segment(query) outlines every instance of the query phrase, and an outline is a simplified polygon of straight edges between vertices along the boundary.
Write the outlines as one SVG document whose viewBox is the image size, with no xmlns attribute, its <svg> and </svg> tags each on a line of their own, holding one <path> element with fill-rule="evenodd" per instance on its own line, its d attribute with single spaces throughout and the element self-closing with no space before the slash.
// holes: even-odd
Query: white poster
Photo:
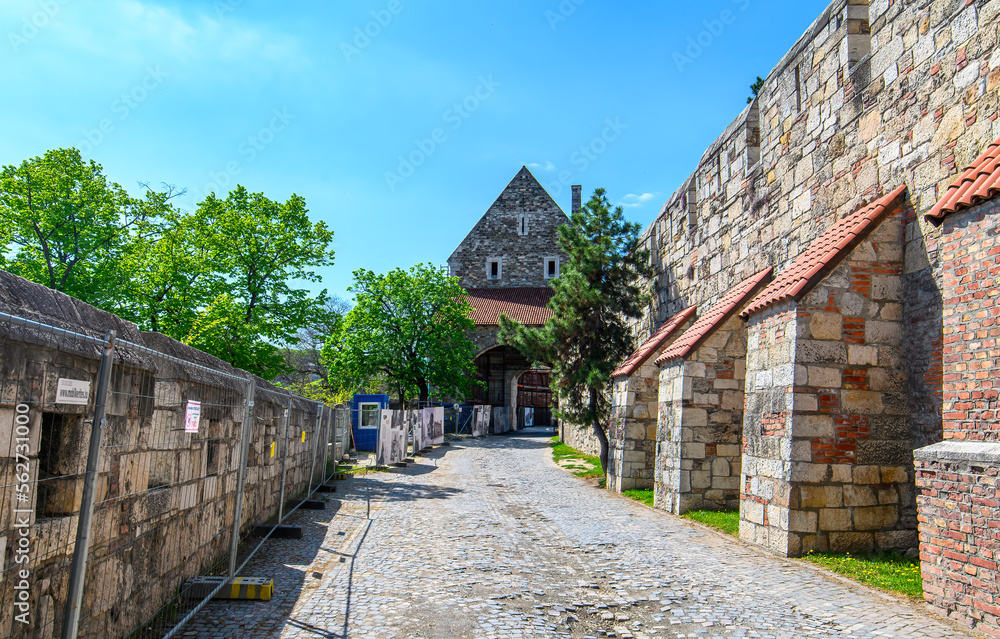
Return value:
<svg viewBox="0 0 1000 639">
<path fill-rule="evenodd" d="M 529 427 L 534 425 L 534 408 L 525 408 L 525 427 Z"/>
<path fill-rule="evenodd" d="M 88 405 L 89 395 L 90 382 L 63 378 L 58 378 L 57 383 L 56 398 L 55 403 L 62 404 Z"/>
<path fill-rule="evenodd" d="M 192 433 L 197 433 L 199 429 L 201 407 L 201 403 L 196 401 L 188 401 L 186 406 L 185 417 L 185 432 Z"/>
</svg>

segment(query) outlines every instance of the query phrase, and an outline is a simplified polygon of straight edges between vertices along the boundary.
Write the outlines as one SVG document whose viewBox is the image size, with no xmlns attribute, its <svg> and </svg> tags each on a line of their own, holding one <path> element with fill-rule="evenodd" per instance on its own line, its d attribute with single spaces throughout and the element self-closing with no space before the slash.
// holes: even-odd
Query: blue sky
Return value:
<svg viewBox="0 0 1000 639">
<path fill-rule="evenodd" d="M 179 205 L 191 210 L 207 191 L 225 194 L 237 183 L 283 201 L 294 192 L 306 198 L 313 218 L 325 220 L 335 231 L 336 264 L 322 271 L 323 287 L 346 298 L 353 270 L 364 267 L 380 272 L 421 262 L 443 263 L 522 165 L 527 165 L 563 208 L 569 210 L 570 184 L 583 184 L 585 196 L 602 185 L 632 220 L 647 226 L 713 140 L 744 107 L 752 80 L 765 75 L 827 5 L 818 1 L 725 0 L 688 3 L 641 0 L 436 1 L 390 0 L 339 2 L 305 0 L 282 3 L 247 0 L 164 1 L 0 0 L 0 84 L 6 88 L 0 106 L 0 165 L 15 164 L 53 148 L 75 146 L 103 165 L 110 178 L 137 194 L 139 180 L 188 188 Z"/>
</svg>

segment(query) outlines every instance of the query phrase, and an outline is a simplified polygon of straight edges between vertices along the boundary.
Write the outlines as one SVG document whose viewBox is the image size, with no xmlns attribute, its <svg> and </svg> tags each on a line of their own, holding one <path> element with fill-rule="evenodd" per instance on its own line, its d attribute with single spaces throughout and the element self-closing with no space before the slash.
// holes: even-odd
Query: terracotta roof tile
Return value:
<svg viewBox="0 0 1000 639">
<path fill-rule="evenodd" d="M 763 286 L 771 280 L 773 268 L 768 268 L 748 278 L 732 289 L 718 302 L 670 345 L 656 361 L 657 365 L 661 365 L 671 360 L 686 358 L 739 310 Z"/>
<path fill-rule="evenodd" d="M 476 326 L 495 326 L 499 324 L 499 316 L 502 314 L 513 320 L 529 326 L 540 326 L 552 316 L 552 312 L 546 306 L 553 293 L 552 289 L 547 287 L 507 287 L 503 288 L 483 288 L 466 290 L 467 300 L 473 308 L 470 316 Z"/>
<path fill-rule="evenodd" d="M 1000 194 L 1000 138 L 998 138 L 959 176 L 933 208 L 925 215 L 925 219 L 938 225 L 950 214 L 990 199 Z"/>
<path fill-rule="evenodd" d="M 648 358 L 689 320 L 695 315 L 696 306 L 691 306 L 676 314 L 662 325 L 612 373 L 611 378 L 624 377 L 630 375 L 641 366 Z"/>
<path fill-rule="evenodd" d="M 903 185 L 869 205 L 838 221 L 817 239 L 784 271 L 759 294 L 741 314 L 743 319 L 772 305 L 788 299 L 800 299 L 831 271 L 887 216 L 894 211 L 905 195 L 907 187 Z"/>
</svg>

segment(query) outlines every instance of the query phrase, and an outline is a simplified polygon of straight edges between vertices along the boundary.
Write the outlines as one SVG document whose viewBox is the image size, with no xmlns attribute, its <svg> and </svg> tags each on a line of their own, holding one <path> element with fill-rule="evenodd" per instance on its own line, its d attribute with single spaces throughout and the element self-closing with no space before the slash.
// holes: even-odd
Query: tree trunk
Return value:
<svg viewBox="0 0 1000 639">
<path fill-rule="evenodd" d="M 600 462 L 605 476 L 607 476 L 609 448 L 609 444 L 607 435 L 598 418 L 598 397 L 596 389 L 590 389 L 590 409 L 592 416 L 592 429 L 600 444 Z"/>
<path fill-rule="evenodd" d="M 418 383 L 419 393 L 419 400 L 422 405 L 428 401 L 429 395 L 429 387 L 428 383 L 424 380 L 420 380 Z"/>
</svg>

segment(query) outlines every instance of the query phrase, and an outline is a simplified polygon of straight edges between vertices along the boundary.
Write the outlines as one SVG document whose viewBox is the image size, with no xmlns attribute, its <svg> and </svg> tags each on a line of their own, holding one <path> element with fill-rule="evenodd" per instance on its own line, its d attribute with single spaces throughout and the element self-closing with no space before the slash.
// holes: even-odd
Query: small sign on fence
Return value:
<svg viewBox="0 0 1000 639">
<path fill-rule="evenodd" d="M 56 404 L 62 404 L 88 405 L 89 396 L 90 382 L 78 380 L 59 378 L 57 382 Z"/>
<path fill-rule="evenodd" d="M 201 407 L 201 403 L 196 401 L 188 401 L 187 403 L 185 417 L 185 432 L 192 433 L 197 433 L 199 429 Z"/>
</svg>

